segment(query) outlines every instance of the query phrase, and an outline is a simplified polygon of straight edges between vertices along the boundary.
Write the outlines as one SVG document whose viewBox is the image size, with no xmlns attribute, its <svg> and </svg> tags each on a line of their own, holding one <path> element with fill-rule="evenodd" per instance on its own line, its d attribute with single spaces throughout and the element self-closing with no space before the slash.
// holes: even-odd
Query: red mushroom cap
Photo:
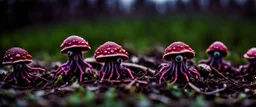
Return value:
<svg viewBox="0 0 256 107">
<path fill-rule="evenodd" d="M 256 48 L 252 48 L 250 49 L 244 54 L 244 58 L 251 59 L 255 59 L 256 57 Z"/>
<path fill-rule="evenodd" d="M 12 64 L 21 62 L 26 63 L 27 63 L 27 64 L 32 62 L 32 56 L 25 50 L 21 48 L 17 47 L 14 47 L 6 51 L 6 54 L 5 52 L 2 64 Z"/>
<path fill-rule="evenodd" d="M 96 61 L 100 62 L 104 62 L 106 58 L 115 57 L 120 57 L 124 60 L 126 60 L 130 57 L 128 57 L 128 52 L 127 52 L 122 48 L 123 47 L 119 45 L 114 42 L 109 41 L 105 43 L 99 47 L 97 47 L 99 48 L 95 51 L 94 56 L 96 60 Z"/>
<path fill-rule="evenodd" d="M 210 54 L 215 51 L 218 51 L 224 54 L 225 57 L 228 53 L 228 47 L 227 49 L 226 45 L 219 41 L 217 41 L 215 42 L 209 46 L 209 47 L 206 51 L 206 53 Z"/>
<path fill-rule="evenodd" d="M 74 36 L 70 36 L 63 41 L 61 45 L 61 52 L 63 55 L 67 55 L 68 50 L 71 49 L 77 48 L 82 50 L 82 53 L 84 53 L 91 49 L 91 48 L 87 41 L 81 37 L 73 35 Z"/>
<path fill-rule="evenodd" d="M 174 42 L 168 46 L 165 50 L 165 52 L 163 58 L 163 59 L 167 60 L 171 60 L 173 58 L 171 58 L 173 55 L 182 54 L 188 59 L 190 59 L 194 58 L 195 54 L 194 50 L 193 49 L 189 47 L 190 46 L 182 42 L 177 41 L 179 42 Z"/>
</svg>

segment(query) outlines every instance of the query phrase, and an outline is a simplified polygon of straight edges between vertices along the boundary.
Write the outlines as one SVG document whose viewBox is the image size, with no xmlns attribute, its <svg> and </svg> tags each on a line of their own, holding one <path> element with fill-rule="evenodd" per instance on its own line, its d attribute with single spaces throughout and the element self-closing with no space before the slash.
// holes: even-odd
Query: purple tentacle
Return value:
<svg viewBox="0 0 256 107">
<path fill-rule="evenodd" d="M 231 66 L 230 62 L 225 61 L 223 56 L 216 58 L 213 56 L 209 56 L 211 57 L 207 60 L 200 60 L 199 63 L 204 63 L 209 65 L 215 68 L 219 71 L 226 70 Z"/>
<path fill-rule="evenodd" d="M 13 78 L 16 82 L 17 80 L 17 78 L 15 78 L 19 76 L 17 74 L 19 73 L 14 73 L 13 76 L 14 74 Z"/>
<path fill-rule="evenodd" d="M 247 65 L 243 66 L 239 66 L 239 68 L 235 71 L 242 73 L 244 73 L 245 69 L 249 68 L 248 67 Z"/>
<path fill-rule="evenodd" d="M 189 81 L 188 75 L 183 71 L 181 69 L 181 72 L 184 76 L 187 82 Z"/>
<path fill-rule="evenodd" d="M 92 66 L 88 63 L 84 61 L 82 61 L 83 63 L 84 64 L 89 67 L 91 75 L 92 74 L 96 73 L 95 72 Z"/>
<path fill-rule="evenodd" d="M 29 83 L 31 83 L 29 79 L 24 75 L 23 74 L 21 71 L 21 75 L 23 79 L 24 79 Z"/>
<path fill-rule="evenodd" d="M 54 77 L 54 78 L 58 78 L 56 77 L 58 76 L 62 73 L 63 69 L 63 67 L 62 66 L 58 67 L 58 69 L 56 71 L 56 73 Z"/>
<path fill-rule="evenodd" d="M 109 64 L 110 63 L 105 63 L 105 64 L 100 71 L 101 73 L 100 72 L 101 80 L 100 78 L 101 82 L 104 78 L 109 69 L 110 69 Z"/>
<path fill-rule="evenodd" d="M 113 75 L 115 67 L 113 62 L 111 69 L 111 72 L 109 78 L 107 79 L 111 79 Z"/>
<path fill-rule="evenodd" d="M 171 77 L 174 77 L 172 76 L 174 72 L 175 73 L 175 67 L 176 67 L 176 63 L 172 63 L 172 64 L 170 64 L 167 66 L 169 68 L 167 69 L 162 72 L 161 71 L 162 75 L 160 76 L 160 78 L 159 78 L 159 84 L 161 84 L 162 83 L 162 80 L 166 74 L 166 73 L 170 71 L 171 73 L 167 75 L 170 75 Z M 172 70 L 171 69 L 172 69 Z M 171 71 L 170 70 L 171 70 Z"/>
<path fill-rule="evenodd" d="M 184 72 L 186 72 L 189 76 L 196 77 L 190 73 L 193 72 L 189 70 L 191 69 L 189 69 L 185 66 L 182 67 L 182 68 Z"/>
<path fill-rule="evenodd" d="M 172 63 L 174 64 L 171 64 L 169 70 L 168 68 L 168 72 L 171 68 L 172 69 L 170 75 L 172 76 L 174 72 L 175 74 L 175 71 L 176 63 Z"/>
<path fill-rule="evenodd" d="M 165 70 L 160 77 L 159 82 L 160 85 L 162 83 L 162 79 L 164 75 L 169 71 L 167 70 Z"/>
<path fill-rule="evenodd" d="M 212 66 L 213 66 L 215 61 L 214 58 L 211 58 L 209 62 L 209 65 Z"/>
<path fill-rule="evenodd" d="M 78 62 L 77 60 L 76 62 L 78 69 L 79 67 L 80 73 L 80 78 L 79 76 L 80 79 L 80 83 L 82 81 L 82 77 L 85 71 L 83 69 Z"/>
<path fill-rule="evenodd" d="M 3 80 L 4 83 L 6 79 L 10 76 L 12 76 L 12 73 L 9 73 Z"/>
<path fill-rule="evenodd" d="M 28 65 L 24 65 L 26 66 L 28 71 L 47 71 L 45 69 L 41 68 L 37 68 L 29 67 Z"/>
<path fill-rule="evenodd" d="M 170 83 L 173 84 L 177 81 L 178 75 L 178 71 L 176 66 L 175 68 L 175 73 L 174 80 Z"/>
<path fill-rule="evenodd" d="M 120 75 L 118 71 L 120 68 L 116 66 L 115 69 L 115 70 L 117 74 L 117 78 L 115 79 L 119 79 L 120 77 Z"/>
<path fill-rule="evenodd" d="M 30 78 L 31 78 L 30 74 L 27 72 L 23 72 Z"/>
<path fill-rule="evenodd" d="M 200 73 L 195 69 L 188 69 L 193 73 L 194 73 L 196 78 L 200 77 Z"/>
<path fill-rule="evenodd" d="M 86 65 L 88 68 L 89 66 L 89 68 L 91 72 L 89 73 L 94 74 L 95 73 L 93 68 L 89 63 L 85 62 L 82 54 L 79 54 L 78 58 L 80 59 L 82 64 Z"/>
<path fill-rule="evenodd" d="M 67 62 L 65 69 L 66 67 L 66 72 L 65 72 L 67 75 L 67 71 L 68 71 L 72 68 L 74 61 L 71 60 L 71 62 L 70 60 L 68 64 Z M 76 72 L 75 70 L 74 72 Z"/>
<path fill-rule="evenodd" d="M 189 81 L 189 80 L 188 76 L 185 71 L 183 71 L 184 62 L 186 61 L 184 61 L 180 64 L 178 64 L 179 68 L 179 70 L 184 76 L 187 82 Z M 186 63 L 185 62 L 185 64 L 186 64 Z"/>
<path fill-rule="evenodd" d="M 59 66 L 57 70 L 56 71 L 55 77 L 53 78 L 57 78 L 57 76 L 62 75 L 64 72 L 66 76 L 67 75 L 69 70 L 72 68 L 73 63 L 74 62 L 70 60 L 70 61 L 67 62 Z"/>
<path fill-rule="evenodd" d="M 163 71 L 163 70 L 167 68 L 169 66 L 161 66 L 163 67 L 159 69 L 161 70 L 157 71 L 159 72 L 154 75 L 156 76 L 160 75 Z"/>
<path fill-rule="evenodd" d="M 134 78 L 132 72 L 130 69 L 123 67 L 121 69 L 128 72 L 128 73 L 133 80 Z"/>
</svg>

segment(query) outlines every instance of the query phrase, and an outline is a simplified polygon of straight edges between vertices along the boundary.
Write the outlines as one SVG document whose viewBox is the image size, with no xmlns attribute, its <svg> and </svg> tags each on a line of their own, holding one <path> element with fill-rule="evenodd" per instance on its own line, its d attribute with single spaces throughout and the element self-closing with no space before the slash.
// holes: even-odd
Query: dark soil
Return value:
<svg viewBox="0 0 256 107">
<path fill-rule="evenodd" d="M 49 64 L 46 64 L 41 61 L 34 61 L 33 66 L 40 66 L 53 73 L 44 78 L 49 79 L 49 82 L 45 82 L 35 81 L 36 85 L 20 86 L 3 82 L 1 82 L 0 95 L 0 105 L 3 106 L 72 106 L 76 105 L 89 106 L 105 106 L 103 107 L 112 106 L 231 106 L 256 106 L 256 84 L 252 81 L 248 82 L 244 76 L 240 75 L 236 75 L 231 71 L 218 71 L 212 68 L 211 72 L 196 66 L 194 61 L 188 64 L 197 68 L 202 76 L 198 79 L 190 78 L 190 83 L 183 81 L 182 77 L 174 84 L 170 84 L 168 80 L 162 84 L 158 84 L 158 80 L 154 76 L 154 72 L 157 68 L 159 64 L 163 63 L 162 59 L 163 50 L 155 50 L 153 49 L 150 55 L 144 56 L 139 56 L 130 52 L 130 59 L 127 64 L 134 63 L 140 67 L 125 64 L 123 65 L 135 72 L 135 79 L 115 80 L 110 80 L 98 81 L 96 77 L 92 77 L 92 79 L 83 81 L 84 82 L 79 83 L 76 78 L 70 77 L 64 77 L 52 82 L 51 79 L 57 69 L 58 63 L 54 62 Z M 89 61 L 96 71 L 100 70 L 101 64 L 93 61 Z M 3 78 L 5 75 L 1 73 L 0 78 Z M 8 71 L 7 68 L 2 68 Z"/>
</svg>

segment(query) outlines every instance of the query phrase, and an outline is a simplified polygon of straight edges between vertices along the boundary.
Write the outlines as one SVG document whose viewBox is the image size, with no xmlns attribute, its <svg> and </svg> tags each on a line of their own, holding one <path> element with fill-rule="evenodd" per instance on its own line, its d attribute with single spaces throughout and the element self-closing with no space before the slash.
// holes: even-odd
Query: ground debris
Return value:
<svg viewBox="0 0 256 107">
<path fill-rule="evenodd" d="M 79 79 L 73 78 L 67 81 L 61 78 L 58 83 L 54 82 L 46 81 L 44 87 L 40 86 L 36 87 L 32 86 L 25 87 L 13 85 L 8 85 L 8 88 L 1 87 L 6 83 L 1 82 L 0 95 L 0 106 L 96 106 L 162 106 L 204 106 L 208 107 L 221 106 L 251 106 L 256 105 L 256 95 L 255 82 L 246 82 L 243 77 L 236 77 L 227 75 L 211 67 L 204 67 L 208 69 L 201 69 L 202 64 L 198 68 L 201 74 L 205 74 L 201 78 L 197 79 L 191 78 L 191 82 L 178 81 L 174 84 L 166 83 L 162 84 L 158 84 L 154 75 L 157 69 L 157 66 L 162 62 L 161 55 L 163 50 L 160 48 L 161 52 L 155 52 L 146 56 L 134 56 L 137 54 L 133 54 L 132 58 L 128 61 L 122 64 L 123 65 L 135 72 L 136 78 L 134 79 L 112 80 L 105 80 L 100 82 L 96 77 L 82 82 L 77 82 Z M 50 78 L 54 74 L 56 69 L 62 62 L 53 62 L 48 64 L 41 61 L 37 61 L 34 66 L 44 65 L 44 68 L 48 68 L 51 73 Z M 84 60 L 91 64 L 96 71 L 100 70 L 102 63 L 98 63 L 91 57 Z M 3 75 L 7 75 L 5 73 L 1 73 L 1 79 Z M 0 68 L 1 72 L 7 70 Z"/>
</svg>

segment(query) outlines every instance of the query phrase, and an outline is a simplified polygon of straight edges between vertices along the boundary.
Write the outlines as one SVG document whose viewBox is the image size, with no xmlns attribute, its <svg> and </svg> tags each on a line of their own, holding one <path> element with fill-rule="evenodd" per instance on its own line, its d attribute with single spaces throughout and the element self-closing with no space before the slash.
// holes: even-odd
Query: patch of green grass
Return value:
<svg viewBox="0 0 256 107">
<path fill-rule="evenodd" d="M 230 56 L 240 57 L 238 58 L 227 58 L 237 63 L 240 62 L 245 63 L 246 61 L 241 57 L 247 50 L 256 45 L 253 45 L 256 38 L 256 29 L 254 31 L 255 21 L 243 20 L 217 19 L 207 17 L 171 17 L 173 18 L 155 19 L 146 19 L 107 21 L 97 21 L 92 22 L 86 21 L 81 21 L 78 23 L 66 24 L 48 25 L 24 28 L 16 31 L 3 33 L 0 38 L 1 54 L 6 50 L 12 47 L 17 46 L 21 47 L 29 51 L 35 58 L 48 61 L 59 60 L 64 60 L 68 59 L 60 54 L 60 45 L 65 38 L 71 35 L 78 35 L 84 37 L 88 41 L 92 48 L 85 56 L 92 56 L 96 48 L 107 41 L 114 41 L 122 45 L 126 44 L 128 46 L 135 49 L 141 54 L 145 54 L 151 46 L 158 45 L 166 47 L 171 43 L 175 41 L 182 41 L 188 44 L 197 52 L 196 59 L 208 57 L 204 53 L 205 49 L 212 43 L 217 40 L 224 42 L 227 45 L 231 52 Z"/>
</svg>

